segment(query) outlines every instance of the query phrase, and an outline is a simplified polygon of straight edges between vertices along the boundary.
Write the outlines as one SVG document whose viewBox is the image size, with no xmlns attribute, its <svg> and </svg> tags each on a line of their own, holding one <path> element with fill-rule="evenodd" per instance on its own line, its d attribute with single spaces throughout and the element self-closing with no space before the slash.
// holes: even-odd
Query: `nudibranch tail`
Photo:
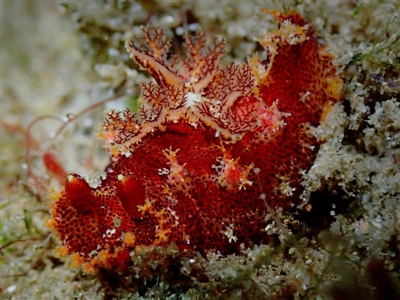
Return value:
<svg viewBox="0 0 400 300">
<path fill-rule="evenodd" d="M 224 52 L 225 41 L 218 39 L 207 42 L 204 33 L 200 31 L 186 37 L 186 57 L 168 59 L 171 44 L 161 29 L 144 28 L 142 44 L 131 41 L 127 42 L 127 48 L 133 60 L 155 79 L 142 85 L 141 107 L 137 116 L 129 110 L 109 112 L 103 124 L 103 136 L 110 152 L 111 159 L 99 186 L 93 189 L 79 175 L 69 175 L 65 187 L 52 205 L 52 218 L 49 223 L 62 242 L 64 251 L 75 255 L 75 260 L 89 271 L 99 266 L 122 269 L 130 264 L 129 252 L 146 247 L 165 246 L 173 242 L 179 247 L 201 252 L 216 251 L 231 253 L 239 250 L 241 244 L 248 245 L 261 242 L 267 225 L 266 217 L 269 211 L 266 206 L 289 211 L 298 203 L 301 190 L 302 175 L 313 165 L 318 144 L 314 136 L 309 134 L 307 128 L 318 125 L 329 107 L 341 97 L 341 81 L 332 62 L 333 57 L 316 39 L 311 25 L 306 23 L 300 14 L 293 12 L 284 13 L 267 10 L 276 18 L 278 29 L 264 34 L 259 41 L 267 53 L 267 59 L 261 61 L 256 55 L 244 63 L 233 63 L 224 68 L 219 68 L 219 61 Z"/>
</svg>

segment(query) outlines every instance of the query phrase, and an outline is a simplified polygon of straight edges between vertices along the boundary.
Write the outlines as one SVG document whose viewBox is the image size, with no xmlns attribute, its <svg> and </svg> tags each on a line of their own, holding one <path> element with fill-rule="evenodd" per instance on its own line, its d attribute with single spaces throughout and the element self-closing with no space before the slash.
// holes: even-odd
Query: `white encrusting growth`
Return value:
<svg viewBox="0 0 400 300">
<path fill-rule="evenodd" d="M 239 239 L 234 235 L 233 227 L 234 228 L 232 224 L 228 225 L 230 226 L 227 226 L 225 230 L 221 232 L 224 235 L 228 238 L 229 243 L 235 242 Z"/>
</svg>

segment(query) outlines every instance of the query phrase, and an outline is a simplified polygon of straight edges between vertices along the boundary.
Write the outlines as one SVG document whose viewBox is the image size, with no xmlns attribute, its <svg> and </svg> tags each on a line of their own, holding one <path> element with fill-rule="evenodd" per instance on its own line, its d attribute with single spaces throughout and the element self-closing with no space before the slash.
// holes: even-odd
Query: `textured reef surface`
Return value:
<svg viewBox="0 0 400 300">
<path fill-rule="evenodd" d="M 262 241 L 268 222 L 265 215 L 280 206 L 285 213 L 299 203 L 303 175 L 312 165 L 316 157 L 318 144 L 310 127 L 317 126 L 341 95 L 342 81 L 337 75 L 332 63 L 332 55 L 314 37 L 312 27 L 296 12 L 282 13 L 268 10 L 278 22 L 278 29 L 266 33 L 258 40 L 268 55 L 263 61 L 256 54 L 241 64 L 235 62 L 222 69 L 219 62 L 224 53 L 224 41 L 218 38 L 208 41 L 203 31 L 187 34 L 185 41 L 186 53 L 181 56 L 170 53 L 170 43 L 163 31 L 156 28 L 144 28 L 142 41 L 128 41 L 126 46 L 133 60 L 155 79 L 142 85 L 141 106 L 137 115 L 128 110 L 108 112 L 101 134 L 112 157 L 97 187 L 90 184 L 78 174 L 68 175 L 64 190 L 53 195 L 52 216 L 49 225 L 64 244 L 60 251 L 70 254 L 88 271 L 100 267 L 124 269 L 130 262 L 130 253 L 138 247 L 166 245 L 172 242 L 182 249 L 189 249 L 205 253 L 216 250 L 226 254 L 237 252 L 241 245 L 248 246 Z"/>
</svg>

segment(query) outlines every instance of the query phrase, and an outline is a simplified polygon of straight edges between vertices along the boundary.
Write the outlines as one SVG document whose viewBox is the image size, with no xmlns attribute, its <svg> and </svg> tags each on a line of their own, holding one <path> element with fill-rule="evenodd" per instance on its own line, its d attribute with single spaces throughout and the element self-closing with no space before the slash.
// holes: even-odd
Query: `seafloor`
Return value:
<svg viewBox="0 0 400 300">
<path fill-rule="evenodd" d="M 0 295 L 2 299 L 397 299 L 400 284 L 400 2 L 322 1 L 256 1 L 156 1 L 42 2 L 2 1 L 1 6 L 1 110 Z M 222 63 L 234 60 L 243 61 L 255 51 L 261 51 L 254 39 L 272 26 L 271 18 L 260 12 L 261 7 L 298 10 L 312 23 L 319 39 L 328 45 L 335 58 L 335 63 L 344 80 L 343 101 L 337 103 L 315 133 L 321 143 L 317 159 L 309 172 L 304 175 L 304 191 L 302 198 L 307 214 L 278 217 L 286 222 L 268 229 L 278 238 L 275 243 L 244 250 L 242 254 L 225 257 L 218 254 L 209 254 L 207 258 L 171 260 L 175 249 L 157 249 L 153 269 L 140 270 L 140 262 L 130 276 L 123 279 L 107 273 L 91 276 L 72 266 L 68 258 L 59 258 L 55 250 L 59 243 L 44 224 L 49 217 L 48 196 L 50 188 L 60 189 L 59 179 L 44 169 L 40 159 L 44 152 L 52 153 L 67 171 L 94 175 L 106 166 L 108 157 L 96 135 L 104 110 L 113 107 L 137 106 L 138 85 L 148 78 L 128 58 L 123 46 L 125 40 L 138 34 L 141 25 L 146 24 L 163 27 L 179 41 L 185 28 L 194 29 L 200 25 L 209 35 L 223 35 L 227 40 L 227 55 Z M 116 94 L 125 95 L 118 100 L 95 106 L 87 113 L 79 115 L 82 110 Z M 159 272 L 166 267 L 172 267 L 173 261 L 175 272 Z"/>
</svg>

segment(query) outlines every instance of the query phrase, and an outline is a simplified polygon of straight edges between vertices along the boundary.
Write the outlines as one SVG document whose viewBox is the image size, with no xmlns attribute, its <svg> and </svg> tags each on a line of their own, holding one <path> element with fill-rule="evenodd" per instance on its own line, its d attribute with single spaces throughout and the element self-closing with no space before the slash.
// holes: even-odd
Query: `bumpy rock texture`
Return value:
<svg viewBox="0 0 400 300">
<path fill-rule="evenodd" d="M 104 122 L 102 134 L 111 153 L 111 161 L 99 186 L 92 187 L 81 177 L 75 174 L 68 176 L 64 190 L 55 196 L 50 224 L 62 241 L 66 253 L 74 253 L 78 261 L 88 270 L 98 266 L 125 268 L 129 263 L 129 253 L 140 245 L 165 245 L 174 241 L 180 248 L 189 248 L 204 253 L 215 249 L 227 254 L 236 251 L 240 245 L 260 242 L 266 223 L 265 217 L 271 208 L 282 207 L 285 212 L 298 203 L 301 188 L 302 174 L 310 168 L 315 158 L 317 145 L 309 125 L 317 126 L 324 114 L 340 97 L 341 79 L 337 76 L 327 49 L 316 41 L 312 29 L 299 14 L 292 12 L 286 14 L 271 11 L 280 28 L 264 35 L 259 41 L 269 56 L 261 62 L 256 55 L 243 64 L 234 63 L 223 69 L 219 69 L 219 60 L 223 54 L 224 42 L 217 39 L 208 44 L 202 32 L 187 35 L 185 59 L 169 54 L 169 41 L 160 29 L 144 28 L 142 43 L 128 42 L 127 48 L 135 62 L 148 71 L 156 80 L 142 85 L 142 103 L 138 117 L 129 111 L 111 111 Z"/>
</svg>

